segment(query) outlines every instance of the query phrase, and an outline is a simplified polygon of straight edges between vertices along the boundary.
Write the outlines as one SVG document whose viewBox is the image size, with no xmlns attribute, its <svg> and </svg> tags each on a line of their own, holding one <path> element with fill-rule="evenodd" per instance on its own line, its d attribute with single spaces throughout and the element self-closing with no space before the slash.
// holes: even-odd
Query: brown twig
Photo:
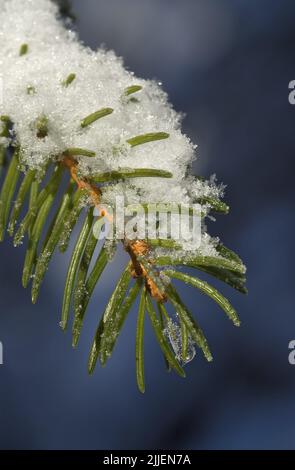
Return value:
<svg viewBox="0 0 295 470">
<path fill-rule="evenodd" d="M 148 254 L 150 250 L 148 243 L 143 240 L 130 241 L 125 239 L 123 242 L 124 248 L 129 255 L 132 262 L 131 275 L 135 278 L 143 278 L 147 289 L 153 298 L 158 302 L 165 302 L 167 299 L 165 295 L 160 291 L 155 282 L 151 279 L 143 265 L 138 260 L 138 256 L 143 256 Z M 111 221 L 111 217 L 106 210 L 100 207 L 101 195 L 101 189 L 91 183 L 86 179 L 81 179 L 78 175 L 77 167 L 79 166 L 72 156 L 65 156 L 62 161 L 62 164 L 69 169 L 72 178 L 76 183 L 79 188 L 87 191 L 94 205 L 99 211 L 99 216 L 103 216 L 108 217 Z"/>
</svg>

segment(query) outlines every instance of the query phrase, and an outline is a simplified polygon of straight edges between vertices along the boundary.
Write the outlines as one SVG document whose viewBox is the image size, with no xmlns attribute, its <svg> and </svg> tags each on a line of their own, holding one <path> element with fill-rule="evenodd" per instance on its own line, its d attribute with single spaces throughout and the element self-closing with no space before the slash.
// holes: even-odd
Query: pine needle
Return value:
<svg viewBox="0 0 295 470">
<path fill-rule="evenodd" d="M 126 319 L 139 293 L 142 286 L 142 280 L 138 278 L 129 291 L 128 295 L 125 298 L 120 308 L 117 308 L 110 325 L 110 332 L 105 324 L 104 335 L 109 337 L 106 343 L 105 353 L 101 357 L 101 362 L 103 366 L 109 357 L 111 357 L 114 348 L 116 344 L 117 339 L 124 325 Z"/>
<path fill-rule="evenodd" d="M 157 265 L 163 266 L 168 265 L 179 265 L 191 267 L 200 269 L 203 267 L 208 268 L 212 268 L 225 269 L 233 272 L 239 274 L 245 274 L 246 269 L 244 265 L 228 259 L 219 257 L 207 256 L 197 256 L 189 260 L 188 261 L 182 258 L 174 258 L 167 256 L 164 256 L 157 258 Z"/>
<path fill-rule="evenodd" d="M 99 323 L 92 345 L 89 357 L 88 366 L 88 370 L 91 375 L 94 370 L 99 355 L 102 363 L 105 363 L 106 359 L 105 355 L 107 347 L 107 342 L 109 339 L 107 336 L 106 331 L 111 332 L 112 320 L 113 316 L 121 305 L 123 301 L 127 291 L 130 280 L 130 276 L 129 263 L 125 268 L 109 300 L 104 313 Z"/>
<path fill-rule="evenodd" d="M 2 173 L 6 160 L 6 149 L 4 145 L 0 145 L 0 176 L 1 178 Z"/>
<path fill-rule="evenodd" d="M 56 195 L 57 194 L 52 192 L 48 196 L 41 207 L 32 230 L 31 236 L 30 236 L 28 244 L 28 248 L 26 254 L 24 265 L 22 280 L 23 287 L 26 288 L 30 280 L 30 279 L 36 258 L 38 245 L 42 232 L 44 226 Z"/>
<path fill-rule="evenodd" d="M 129 96 L 142 90 L 142 86 L 138 85 L 133 85 L 125 89 L 124 94 L 125 96 Z"/>
<path fill-rule="evenodd" d="M 64 219 L 64 227 L 61 234 L 59 242 L 59 249 L 62 254 L 67 250 L 72 232 L 77 223 L 81 213 L 83 209 L 82 200 L 86 192 L 82 189 L 78 189 L 73 196 L 72 200 Z"/>
<path fill-rule="evenodd" d="M 176 291 L 176 289 L 170 284 L 167 290 L 168 297 L 175 309 L 179 315 L 181 320 L 185 325 L 187 327 L 188 331 L 192 338 L 203 352 L 204 356 L 208 361 L 212 361 L 212 356 L 206 339 L 203 332 L 185 305 L 184 305 Z"/>
<path fill-rule="evenodd" d="M 134 147 L 148 143 L 165 139 L 167 139 L 171 136 L 167 133 L 163 132 L 158 132 L 156 133 L 148 133 L 143 135 L 139 135 L 135 137 L 129 139 L 127 142 L 131 147 Z"/>
<path fill-rule="evenodd" d="M 29 170 L 23 179 L 21 185 L 17 194 L 16 198 L 11 215 L 9 225 L 8 231 L 11 237 L 13 236 L 14 230 L 25 201 L 25 199 L 32 186 L 32 184 L 36 175 L 36 171 L 32 170 Z"/>
<path fill-rule="evenodd" d="M 210 206 L 212 210 L 218 213 L 225 214 L 225 215 L 228 214 L 230 209 L 229 206 L 222 201 L 216 198 L 210 197 L 202 197 L 204 198 L 200 198 L 196 201 L 200 204 L 206 204 Z"/>
<path fill-rule="evenodd" d="M 69 208 L 71 198 L 74 187 L 74 183 L 71 181 L 62 199 L 60 206 L 54 219 L 48 230 L 43 244 L 43 248 L 41 253 L 36 262 L 36 266 L 35 273 L 33 280 L 32 291 L 32 302 L 36 303 L 39 293 L 42 282 L 55 249 L 57 245 L 64 227 L 64 220 Z"/>
<path fill-rule="evenodd" d="M 19 176 L 18 163 L 19 165 L 19 149 L 16 149 L 11 160 L 10 164 L 8 168 L 7 174 L 3 184 L 0 196 L 0 241 L 3 241 L 6 228 L 9 216 L 10 209 L 13 197 Z"/>
<path fill-rule="evenodd" d="M 124 300 L 127 294 L 128 288 L 131 279 L 130 268 L 129 263 L 124 270 L 119 280 L 107 305 L 105 311 L 103 315 L 102 320 L 104 324 L 103 334 L 101 339 L 99 355 L 100 355 L 100 363 L 104 366 L 109 356 L 114 343 L 114 339 L 116 339 L 120 321 L 117 317 L 118 314 L 121 315 L 121 308 Z"/>
<path fill-rule="evenodd" d="M 113 113 L 114 110 L 111 108 L 104 108 L 100 110 L 91 114 L 81 121 L 81 127 L 83 128 L 87 127 L 92 124 L 96 121 Z"/>
<path fill-rule="evenodd" d="M 145 387 L 144 364 L 144 331 L 145 309 L 145 289 L 142 289 L 138 313 L 136 333 L 136 370 L 137 384 L 139 389 L 143 394 L 145 391 Z"/>
<path fill-rule="evenodd" d="M 163 332 L 165 328 L 165 321 L 166 323 L 169 321 L 169 317 L 166 309 L 163 303 L 159 302 L 157 304 L 159 316 L 160 325 Z M 163 355 L 163 356 L 166 368 L 169 373 L 171 371 L 171 367 L 164 354 Z"/>
<path fill-rule="evenodd" d="M 147 169 L 143 168 L 139 169 L 130 169 L 126 168 L 115 171 L 112 171 L 104 173 L 93 175 L 91 178 L 94 182 L 99 183 L 103 183 L 115 181 L 124 179 L 153 177 L 164 178 L 171 178 L 173 177 L 172 173 L 163 170 L 153 169 Z"/>
<path fill-rule="evenodd" d="M 72 255 L 68 270 L 65 286 L 60 326 L 64 330 L 66 329 L 69 317 L 71 301 L 75 282 L 75 279 L 79 264 L 87 242 L 93 222 L 93 211 L 90 209 L 87 214 L 86 218 L 78 238 L 74 249 Z"/>
<path fill-rule="evenodd" d="M 84 292 L 83 299 L 80 299 L 81 307 L 79 304 L 79 310 L 75 310 L 75 316 L 73 325 L 72 336 L 73 334 L 72 343 L 73 347 L 77 346 L 86 312 L 88 305 L 94 290 L 102 274 L 108 263 L 108 258 L 107 253 L 105 248 L 103 247 L 100 252 L 97 259 L 94 267 L 86 283 Z"/>
<path fill-rule="evenodd" d="M 21 244 L 26 233 L 34 223 L 37 216 L 39 210 L 47 198 L 49 194 L 57 191 L 59 187 L 61 180 L 63 169 L 61 166 L 56 166 L 52 175 L 49 181 L 46 186 L 42 189 L 38 195 L 36 200 L 29 210 L 24 218 L 21 223 L 15 235 L 14 240 L 14 246 L 17 246 Z"/>
<path fill-rule="evenodd" d="M 240 326 L 240 321 L 236 312 L 236 311 L 226 298 L 216 289 L 210 285 L 206 282 L 199 279 L 183 273 L 171 270 L 166 270 L 165 274 L 172 278 L 177 279 L 191 285 L 210 297 L 221 307 L 229 318 L 234 324 L 236 326 Z"/>
<path fill-rule="evenodd" d="M 151 300 L 149 294 L 146 294 L 146 306 L 147 310 L 152 326 L 161 349 L 167 360 L 171 366 L 180 376 L 185 377 L 185 373 L 184 371 L 178 362 L 173 351 L 172 351 L 166 338 L 163 333 L 160 323 L 158 319 Z"/>
</svg>

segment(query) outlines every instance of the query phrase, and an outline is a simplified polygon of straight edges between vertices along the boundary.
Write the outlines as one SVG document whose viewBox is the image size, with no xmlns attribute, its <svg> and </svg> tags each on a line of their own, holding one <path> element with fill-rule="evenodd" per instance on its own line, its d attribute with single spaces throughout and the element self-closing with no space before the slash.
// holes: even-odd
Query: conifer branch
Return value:
<svg viewBox="0 0 295 470">
<path fill-rule="evenodd" d="M 140 392 L 145 392 L 144 341 L 145 322 L 148 317 L 162 353 L 168 371 L 173 370 L 181 377 L 185 377 L 184 365 L 195 356 L 195 346 L 200 349 L 208 362 L 212 357 L 206 337 L 194 314 L 190 312 L 173 284 L 174 279 L 189 285 L 216 302 L 237 327 L 240 321 L 234 307 L 217 289 L 200 278 L 177 269 L 193 268 L 199 274 L 204 272 L 245 294 L 246 269 L 239 256 L 207 233 L 205 221 L 210 211 L 228 215 L 229 207 L 222 200 L 224 188 L 199 176 L 189 175 L 195 148 L 179 129 L 179 116 L 172 109 L 163 93 L 155 98 L 154 84 L 132 76 L 115 56 L 110 60 L 103 50 L 92 54 L 75 40 L 70 43 L 51 0 L 32 0 L 24 6 L 22 0 L 14 0 L 12 9 L 6 10 L 7 1 L 0 15 L 0 27 L 4 43 L 0 45 L 0 59 L 11 74 L 11 61 L 7 59 L 7 50 L 15 50 L 15 65 L 21 68 L 26 64 L 27 74 L 8 79 L 6 100 L 1 108 L 0 125 L 0 176 L 4 174 L 0 195 L 0 242 L 4 239 L 7 230 L 15 246 L 27 243 L 22 279 L 24 288 L 32 283 L 32 302 L 36 303 L 52 257 L 57 249 L 63 254 L 69 247 L 75 227 L 78 233 L 66 276 L 60 326 L 64 331 L 72 320 L 72 347 L 78 345 L 90 300 L 120 240 L 126 253 L 127 262 L 100 317 L 89 355 L 88 372 L 92 374 L 98 361 L 104 366 L 115 350 L 118 338 L 133 307 L 139 301 L 135 341 L 136 378 Z M 181 221 L 187 231 L 193 219 L 200 219 L 200 240 L 191 242 L 181 233 L 176 240 L 169 232 L 166 238 L 161 235 L 161 217 L 155 201 L 157 197 L 171 219 L 180 214 L 179 206 L 189 201 L 188 218 Z M 139 214 L 129 234 L 125 226 L 120 238 L 115 227 L 113 239 L 105 239 L 98 252 L 99 240 L 108 222 L 113 228 L 116 220 L 115 197 L 124 195 L 129 219 L 133 211 Z M 71 47 L 78 63 L 83 64 L 75 70 L 67 70 L 62 52 L 66 46 Z M 32 71 L 36 54 L 43 52 L 44 73 L 32 81 Z M 19 39 L 23 8 L 35 27 Z M 34 20 L 40 11 L 45 12 L 46 24 Z M 155 221 L 155 231 L 146 230 L 150 218 Z M 144 237 L 139 236 L 139 223 L 144 225 Z M 52 33 L 51 41 L 46 35 L 49 29 Z M 44 75 L 48 89 L 44 90 Z M 153 116 L 152 123 L 145 116 Z M 160 95 L 161 107 L 156 101 Z M 171 221 L 171 230 L 177 225 Z M 49 47 L 40 49 L 45 42 Z M 53 55 L 57 64 L 52 64 Z M 116 71 L 114 82 L 113 65 Z"/>
</svg>

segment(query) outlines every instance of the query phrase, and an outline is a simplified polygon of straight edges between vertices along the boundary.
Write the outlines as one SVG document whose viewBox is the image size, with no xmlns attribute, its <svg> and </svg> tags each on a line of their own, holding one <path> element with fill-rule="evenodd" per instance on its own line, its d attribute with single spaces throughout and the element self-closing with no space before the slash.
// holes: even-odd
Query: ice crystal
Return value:
<svg viewBox="0 0 295 470">
<path fill-rule="evenodd" d="M 186 356 L 184 360 L 183 355 L 183 349 L 181 329 L 177 322 L 173 322 L 170 318 L 164 332 L 165 336 L 168 338 L 175 354 L 175 356 L 179 362 L 185 364 L 193 360 L 196 354 L 196 350 L 195 345 L 191 338 L 189 338 Z"/>
</svg>

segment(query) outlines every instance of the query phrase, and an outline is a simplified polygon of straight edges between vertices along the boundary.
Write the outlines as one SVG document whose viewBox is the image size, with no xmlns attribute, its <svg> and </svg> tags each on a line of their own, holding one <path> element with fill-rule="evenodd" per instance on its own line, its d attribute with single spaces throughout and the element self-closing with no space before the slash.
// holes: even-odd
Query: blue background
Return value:
<svg viewBox="0 0 295 470">
<path fill-rule="evenodd" d="M 104 370 L 98 367 L 94 376 L 88 377 L 86 370 L 88 352 L 96 324 L 117 277 L 124 255 L 120 252 L 104 276 L 92 302 L 78 350 L 72 351 L 70 333 L 63 334 L 58 326 L 68 255 L 54 257 L 38 305 L 31 306 L 29 291 L 21 290 L 20 281 L 24 249 L 14 249 L 9 241 L 0 246 L 0 338 L 4 347 L 4 365 L 0 367 L 0 449 L 272 449 L 295 449 L 294 429 L 295 415 L 295 367 L 288 363 L 288 342 L 295 338 L 294 280 L 294 194 L 295 108 L 288 103 L 288 83 L 295 78 L 295 6 L 293 0 L 94 0 L 73 0 L 73 9 L 78 18 L 77 28 L 83 41 L 94 48 L 104 43 L 125 58 L 126 65 L 138 75 L 160 80 L 177 110 L 187 112 L 183 130 L 198 144 L 199 159 L 194 170 L 207 176 L 214 173 L 227 185 L 226 198 L 231 206 L 231 215 L 210 224 L 210 231 L 239 253 L 247 263 L 249 296 L 245 297 L 215 282 L 238 309 L 242 322 L 241 329 L 235 328 L 212 302 L 194 290 L 183 288 L 183 296 L 203 326 L 214 355 L 213 364 L 207 364 L 199 354 L 187 367 L 187 379 L 166 373 L 160 352 L 147 320 L 145 345 L 147 390 L 143 397 L 137 390 L 135 380 L 135 331 L 136 309 L 130 314 L 112 358 Z"/>
</svg>

